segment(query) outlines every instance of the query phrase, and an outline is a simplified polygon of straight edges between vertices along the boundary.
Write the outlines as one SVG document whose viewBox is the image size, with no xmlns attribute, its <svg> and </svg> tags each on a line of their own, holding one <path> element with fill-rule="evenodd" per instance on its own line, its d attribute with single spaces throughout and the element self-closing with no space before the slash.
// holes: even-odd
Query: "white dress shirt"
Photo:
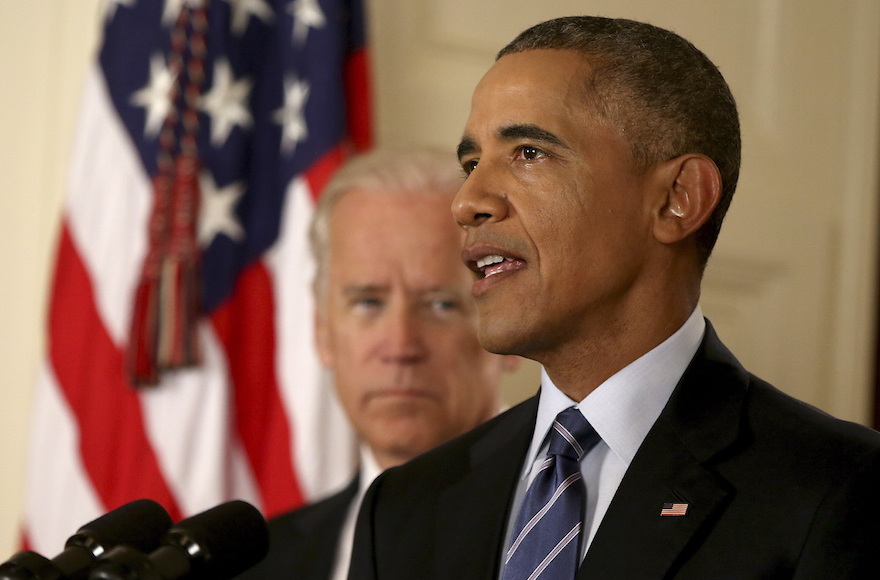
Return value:
<svg viewBox="0 0 880 580">
<path fill-rule="evenodd" d="M 362 501 L 367 490 L 372 483 L 382 472 L 369 448 L 365 445 L 360 446 L 359 488 L 356 496 L 350 505 L 341 531 L 336 553 L 331 580 L 346 580 L 348 577 L 357 517 Z"/>
<path fill-rule="evenodd" d="M 556 387 L 542 369 L 541 388 L 534 434 L 515 493 L 511 514 L 508 521 L 499 579 L 503 570 L 506 551 L 523 497 L 545 457 L 549 446 L 548 434 L 558 412 L 576 405 L 602 439 L 579 463 L 587 494 L 584 518 L 585 539 L 581 544 L 581 561 L 585 555 L 628 467 L 647 434 L 661 413 L 673 391 L 699 347 L 705 331 L 705 322 L 699 304 L 682 327 L 662 343 L 609 378 L 580 402 L 573 401 Z"/>
</svg>

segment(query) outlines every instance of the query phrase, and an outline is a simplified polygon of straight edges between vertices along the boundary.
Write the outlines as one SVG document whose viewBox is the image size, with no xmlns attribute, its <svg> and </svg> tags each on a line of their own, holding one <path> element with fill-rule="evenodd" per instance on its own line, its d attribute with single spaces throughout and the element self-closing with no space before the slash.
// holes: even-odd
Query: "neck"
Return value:
<svg viewBox="0 0 880 580">
<path fill-rule="evenodd" d="M 618 318 L 603 326 L 603 333 L 594 333 L 582 340 L 571 340 L 535 357 L 544 367 L 549 377 L 558 388 L 574 401 L 581 401 L 605 381 L 628 365 L 653 349 L 674 334 L 687 320 L 698 303 L 694 300 L 680 300 L 647 311 L 649 315 Z M 657 311 L 664 316 L 656 316 Z"/>
<path fill-rule="evenodd" d="M 383 471 L 387 469 L 401 465 L 413 458 L 413 456 L 381 451 L 371 447 L 371 449 L 377 465 Z"/>
</svg>

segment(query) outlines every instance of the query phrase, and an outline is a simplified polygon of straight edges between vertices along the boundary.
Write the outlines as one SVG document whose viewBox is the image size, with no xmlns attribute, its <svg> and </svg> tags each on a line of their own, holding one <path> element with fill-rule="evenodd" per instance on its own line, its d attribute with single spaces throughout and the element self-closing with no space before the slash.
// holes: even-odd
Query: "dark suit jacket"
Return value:
<svg viewBox="0 0 880 580">
<path fill-rule="evenodd" d="M 717 579 L 774 578 L 880 578 L 880 434 L 863 427 L 840 421 L 791 398 L 746 372 L 707 325 L 706 338 L 627 470 L 578 573 L 578 579 L 639 580 L 669 578 Z M 512 496 L 534 428 L 538 398 L 533 398 L 456 440 L 380 477 L 367 494 L 360 511 L 350 578 L 355 580 L 428 578 L 495 580 Z M 685 517 L 660 517 L 661 506 L 672 501 L 690 504 Z"/>
<path fill-rule="evenodd" d="M 236 578 L 238 580 L 328 580 L 332 572 L 341 530 L 350 505 L 356 498 L 360 479 L 356 477 L 344 490 L 323 500 L 274 518 L 269 523 L 270 549 L 261 563 Z"/>
</svg>

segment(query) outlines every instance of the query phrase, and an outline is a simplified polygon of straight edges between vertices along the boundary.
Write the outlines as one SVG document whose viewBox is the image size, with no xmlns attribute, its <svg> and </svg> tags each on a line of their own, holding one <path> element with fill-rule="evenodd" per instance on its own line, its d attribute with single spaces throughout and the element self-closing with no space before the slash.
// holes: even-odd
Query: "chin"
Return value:
<svg viewBox="0 0 880 580">
<path fill-rule="evenodd" d="M 507 331 L 503 325 L 488 323 L 485 328 L 481 326 L 478 337 L 478 339 L 482 347 L 489 352 L 501 355 L 515 355 L 526 356 L 528 340 L 527 337 L 520 336 L 522 329 L 514 328 Z"/>
<path fill-rule="evenodd" d="M 398 436 L 387 442 L 386 448 L 392 450 L 393 454 L 407 461 L 432 449 L 446 441 L 434 434 L 416 433 L 399 433 Z"/>
<path fill-rule="evenodd" d="M 417 449 L 431 446 L 438 438 L 437 425 L 433 417 L 422 414 L 414 414 L 407 417 L 399 417 L 385 421 L 379 428 L 387 447 L 406 449 Z"/>
</svg>

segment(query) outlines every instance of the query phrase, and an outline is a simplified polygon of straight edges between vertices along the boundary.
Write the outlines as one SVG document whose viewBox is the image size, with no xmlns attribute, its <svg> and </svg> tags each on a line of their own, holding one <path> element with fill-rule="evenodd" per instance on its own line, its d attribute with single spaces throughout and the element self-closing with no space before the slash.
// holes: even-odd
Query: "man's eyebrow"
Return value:
<svg viewBox="0 0 880 580">
<path fill-rule="evenodd" d="M 459 161 L 465 156 L 477 150 L 476 142 L 471 138 L 467 136 L 463 136 L 457 148 L 457 154 Z"/>
<path fill-rule="evenodd" d="M 374 284 L 351 284 L 344 287 L 342 292 L 345 297 L 355 297 L 366 294 L 382 293 L 389 289 L 385 286 Z"/>
<path fill-rule="evenodd" d="M 508 141 L 512 141 L 523 139 L 543 143 L 556 145 L 570 150 L 571 148 L 553 133 L 533 124 L 517 124 L 501 127 L 496 134 L 501 140 Z M 459 160 L 468 155 L 473 153 L 478 150 L 475 140 L 465 134 L 462 138 L 457 148 L 457 153 Z"/>
<path fill-rule="evenodd" d="M 504 140 L 511 140 L 526 139 L 555 145 L 570 149 L 558 136 L 534 124 L 519 124 L 502 127 L 497 133 L 500 138 Z"/>
</svg>

